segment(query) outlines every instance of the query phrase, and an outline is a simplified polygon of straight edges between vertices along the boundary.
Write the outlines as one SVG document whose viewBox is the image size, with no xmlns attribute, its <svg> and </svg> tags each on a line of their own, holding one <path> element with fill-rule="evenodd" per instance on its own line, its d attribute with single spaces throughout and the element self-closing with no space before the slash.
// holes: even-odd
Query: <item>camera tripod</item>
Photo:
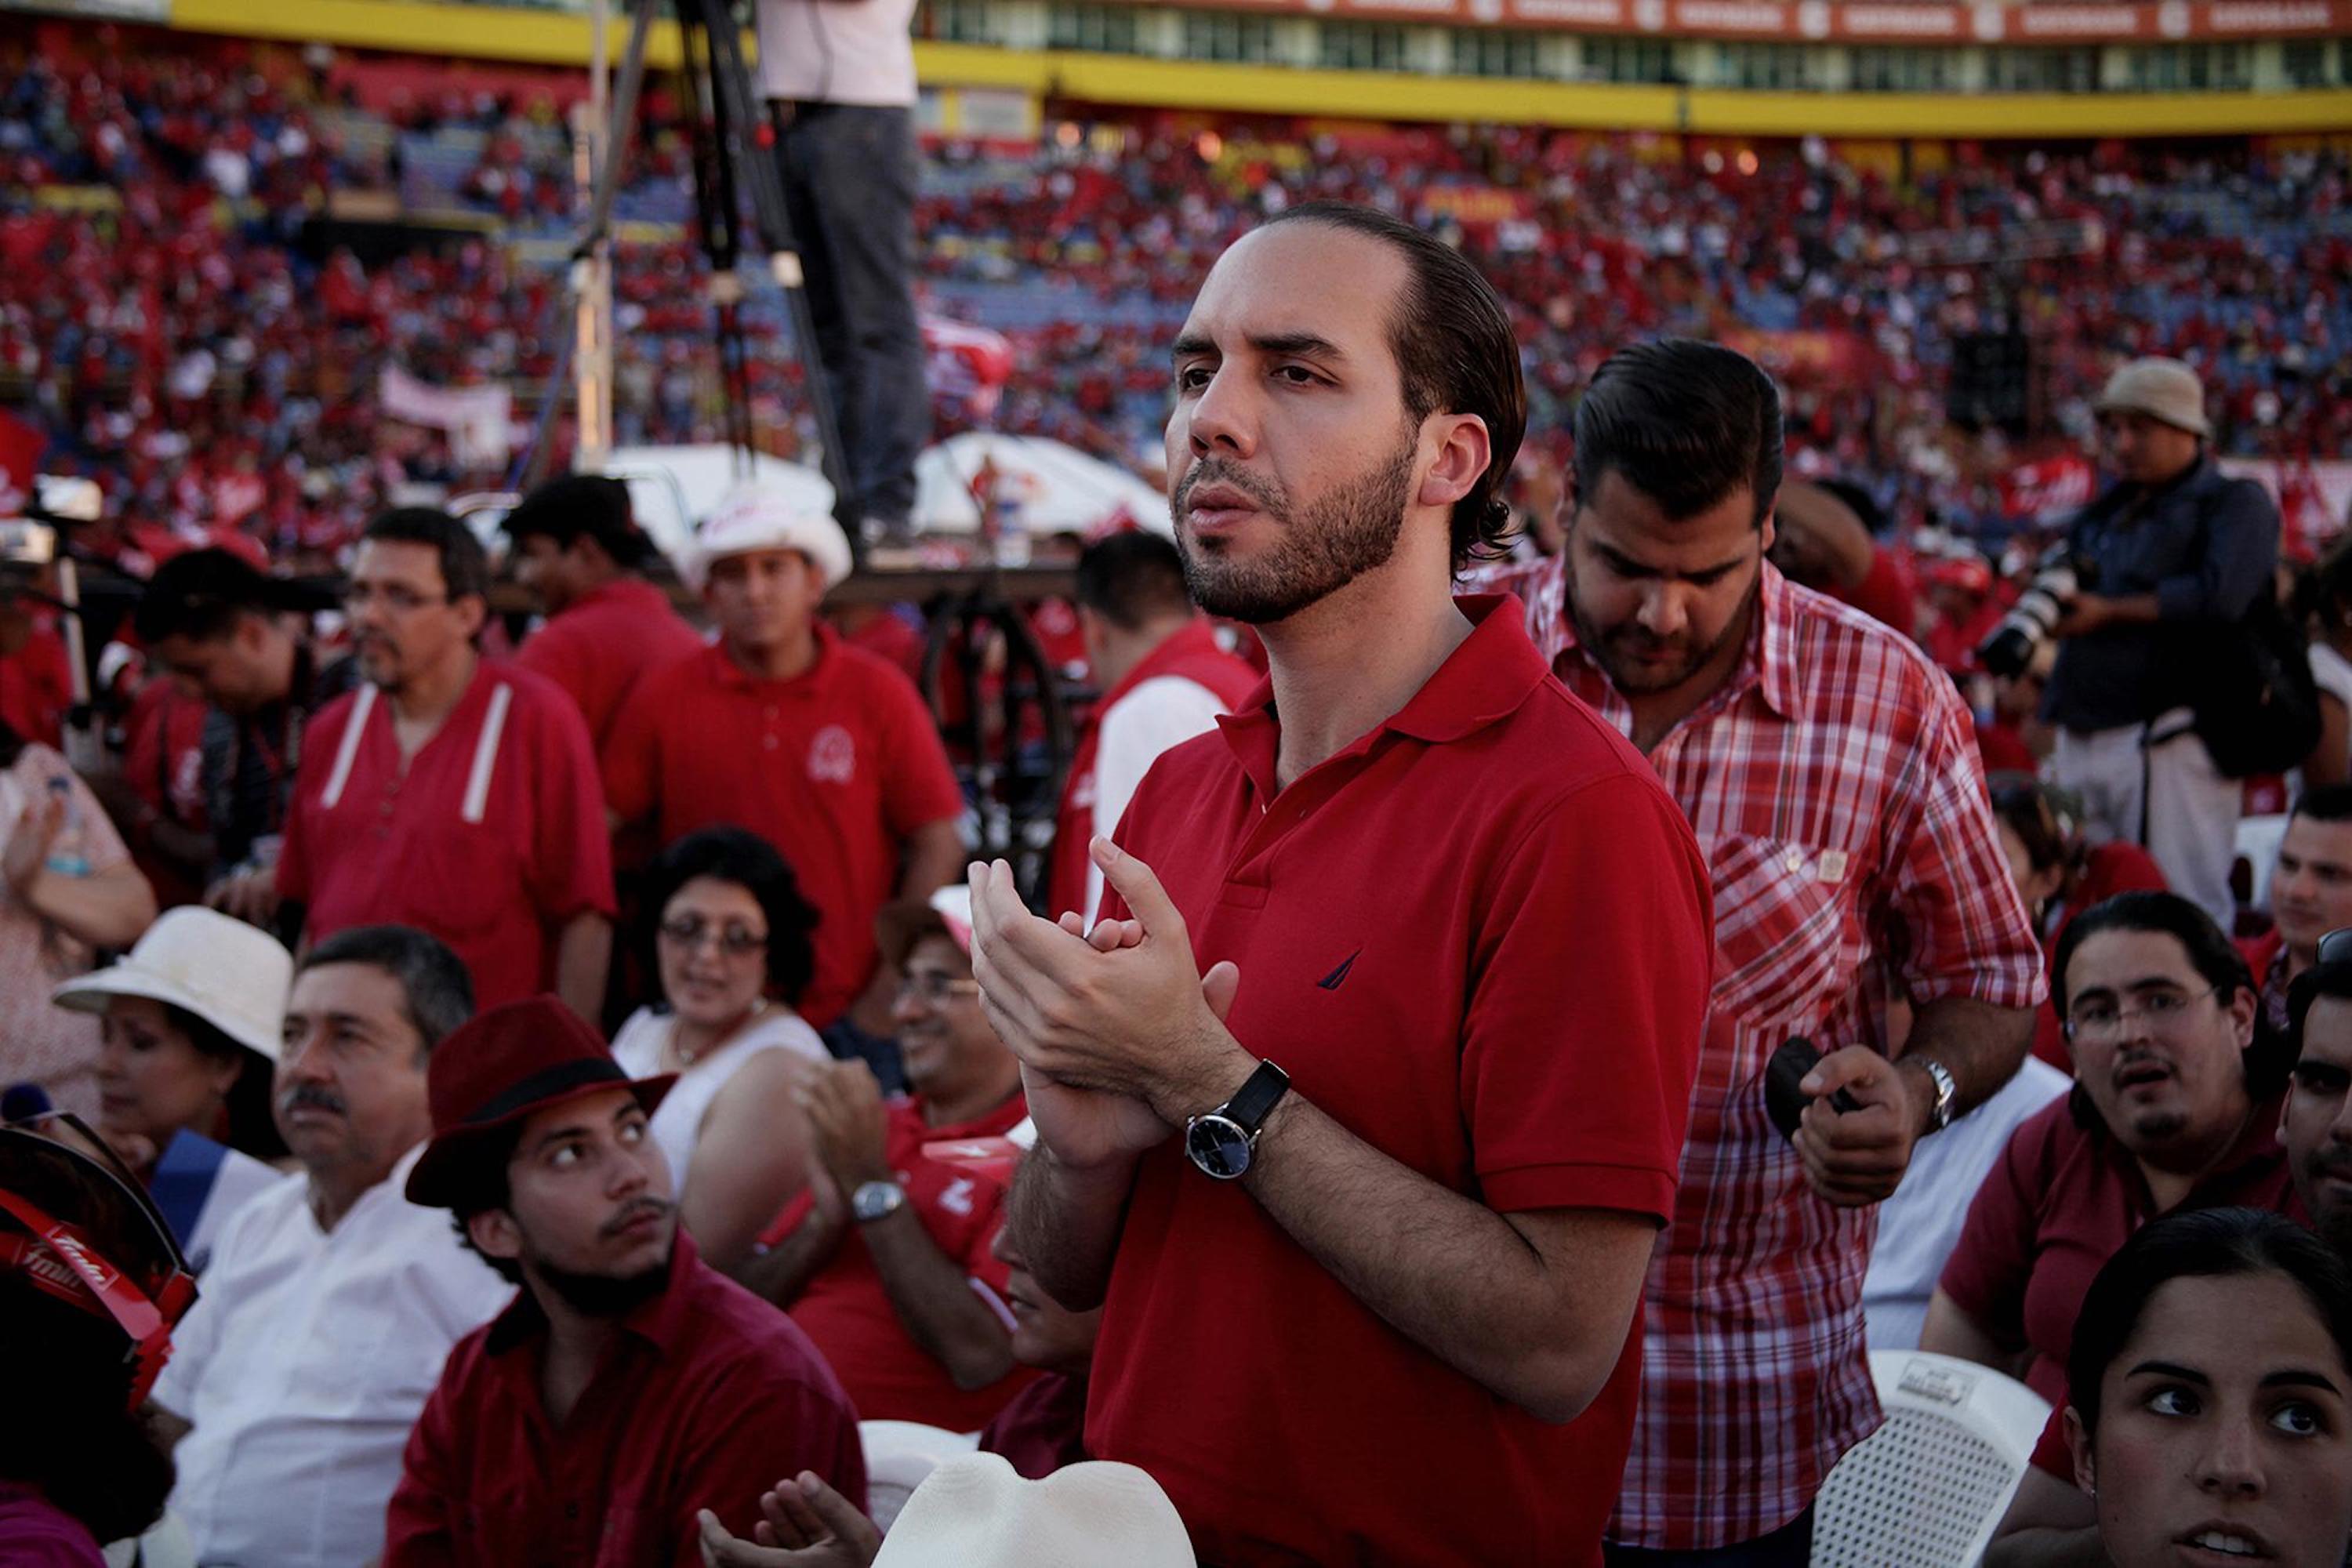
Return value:
<svg viewBox="0 0 2352 1568">
<path fill-rule="evenodd" d="M 681 38 L 698 226 L 710 270 L 709 286 L 726 397 L 729 439 L 748 463 L 752 448 L 749 352 L 740 318 L 744 289 L 736 268 L 749 240 L 766 254 L 772 277 L 784 291 L 803 383 L 821 448 L 821 470 L 835 490 L 835 514 L 847 536 L 857 566 L 864 565 L 865 543 L 860 504 L 850 479 L 833 393 L 820 353 L 797 240 L 786 203 L 778 157 L 782 133 L 773 111 L 754 92 L 741 48 L 739 29 L 727 0 L 671 0 Z M 603 159 L 575 260 L 585 259 L 609 238 L 613 210 L 635 125 L 651 26 L 663 0 L 638 0 L 615 87 Z M 742 220 L 744 195 L 749 197 L 754 228 L 747 237 Z"/>
</svg>

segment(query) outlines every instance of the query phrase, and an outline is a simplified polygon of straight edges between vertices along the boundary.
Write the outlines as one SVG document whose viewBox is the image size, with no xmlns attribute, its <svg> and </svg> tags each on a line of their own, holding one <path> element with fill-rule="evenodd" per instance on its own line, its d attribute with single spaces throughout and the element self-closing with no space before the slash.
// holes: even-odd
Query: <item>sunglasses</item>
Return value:
<svg viewBox="0 0 2352 1568">
<path fill-rule="evenodd" d="M 35 1288 L 93 1317 L 112 1321 L 131 1342 L 125 1359 L 131 1373 L 127 1407 L 134 1412 L 143 1404 L 172 1352 L 171 1331 L 196 1300 L 196 1284 L 172 1231 L 137 1178 L 98 1134 L 70 1112 L 48 1111 L 0 1126 L 0 1213 L 16 1220 L 23 1232 L 0 1231 L 0 1267 L 19 1273 Z M 102 1247 L 78 1223 L 54 1215 L 20 1188 L 40 1187 L 61 1193 L 86 1191 L 93 1184 L 114 1190 L 132 1233 Z"/>
</svg>

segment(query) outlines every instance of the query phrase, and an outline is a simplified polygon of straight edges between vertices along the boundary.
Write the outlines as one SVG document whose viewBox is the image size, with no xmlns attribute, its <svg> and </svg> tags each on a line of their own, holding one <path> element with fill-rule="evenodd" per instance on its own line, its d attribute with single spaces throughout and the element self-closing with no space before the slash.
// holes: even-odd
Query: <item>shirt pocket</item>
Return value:
<svg viewBox="0 0 2352 1568">
<path fill-rule="evenodd" d="M 1842 897 L 1850 882 L 1843 851 L 1817 849 L 1790 839 L 1758 836 L 1727 836 L 1716 841 L 1709 854 L 1717 949 L 1711 1005 L 1718 1026 L 1762 1024 L 1834 990 L 1843 942 Z"/>
</svg>

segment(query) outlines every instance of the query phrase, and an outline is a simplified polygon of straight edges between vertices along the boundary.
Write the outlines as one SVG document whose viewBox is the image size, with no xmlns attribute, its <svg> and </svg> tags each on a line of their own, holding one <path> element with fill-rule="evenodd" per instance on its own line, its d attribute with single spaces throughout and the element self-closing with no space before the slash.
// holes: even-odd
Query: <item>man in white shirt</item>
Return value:
<svg viewBox="0 0 2352 1568">
<path fill-rule="evenodd" d="M 429 1050 L 473 1013 L 470 980 L 463 964 L 441 942 L 406 927 L 348 929 L 318 943 L 298 969 L 286 1010 L 274 1104 L 279 1130 L 304 1169 L 250 1200 L 226 1227 L 153 1399 L 181 1433 L 171 1507 L 192 1531 L 198 1563 L 277 1568 L 356 1568 L 380 1555 L 406 1436 L 457 1340 L 506 1305 L 513 1291 L 463 1250 L 444 1213 L 408 1203 L 401 1189 L 431 1130 L 425 1075 Z"/>
<path fill-rule="evenodd" d="M 1178 549 L 1165 537 L 1138 531 L 1115 533 L 1086 548 L 1076 566 L 1077 611 L 1097 700 L 1078 737 L 1059 810 L 1048 894 L 1049 912 L 1080 911 L 1091 926 L 1104 884 L 1087 850 L 1092 836 L 1111 837 L 1142 778 L 1162 752 L 1213 728 L 1218 715 L 1234 711 L 1261 681 L 1257 671 L 1224 650 L 1190 597 Z"/>
<path fill-rule="evenodd" d="M 868 538 L 903 542 L 916 498 L 914 460 L 929 437 L 930 417 L 923 342 L 911 293 L 918 149 L 913 113 L 918 95 L 909 30 L 916 0 L 760 0 L 757 16 L 761 89 L 787 121 L 778 154 L 788 210 L 798 240 L 823 367 L 834 395 L 851 494 L 839 499 L 837 515 L 846 527 L 862 519 Z"/>
</svg>

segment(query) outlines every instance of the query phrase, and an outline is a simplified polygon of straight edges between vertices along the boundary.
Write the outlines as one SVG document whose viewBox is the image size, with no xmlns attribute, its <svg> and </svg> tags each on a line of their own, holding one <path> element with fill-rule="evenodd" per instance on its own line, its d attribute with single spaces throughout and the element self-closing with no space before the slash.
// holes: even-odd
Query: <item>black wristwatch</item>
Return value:
<svg viewBox="0 0 2352 1568">
<path fill-rule="evenodd" d="M 1239 1180 L 1250 1168 L 1255 1144 L 1266 1119 L 1287 1090 L 1291 1082 L 1286 1073 L 1271 1061 L 1262 1061 L 1239 1090 L 1224 1104 L 1190 1119 L 1185 1129 L 1185 1152 L 1193 1164 L 1210 1177 L 1223 1181 Z"/>
</svg>

